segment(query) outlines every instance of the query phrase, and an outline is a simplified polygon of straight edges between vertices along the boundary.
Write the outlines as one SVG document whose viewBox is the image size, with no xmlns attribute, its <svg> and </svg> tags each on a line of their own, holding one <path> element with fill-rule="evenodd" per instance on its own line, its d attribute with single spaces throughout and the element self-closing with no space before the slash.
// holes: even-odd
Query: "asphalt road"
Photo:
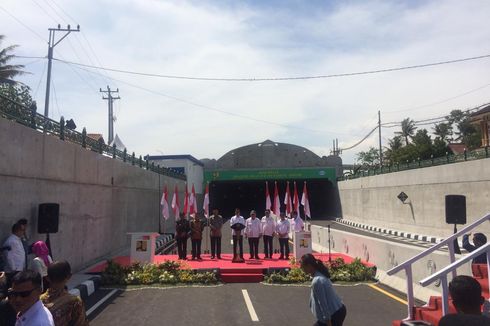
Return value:
<svg viewBox="0 0 490 326">
<path fill-rule="evenodd" d="M 218 287 L 158 289 L 142 289 L 126 291 L 119 291 L 90 315 L 91 325 L 158 325 L 169 324 L 177 326 L 183 325 L 311 325 L 315 322 L 308 307 L 310 288 L 302 286 L 272 286 L 261 284 L 226 284 Z M 348 313 L 344 325 L 390 325 L 393 319 L 402 319 L 406 313 L 406 306 L 365 285 L 357 286 L 335 286 L 337 291 L 346 305 Z M 259 321 L 252 321 L 252 317 L 246 304 L 242 290 L 247 290 L 252 306 Z M 90 304 L 86 307 L 90 309 Z"/>
</svg>

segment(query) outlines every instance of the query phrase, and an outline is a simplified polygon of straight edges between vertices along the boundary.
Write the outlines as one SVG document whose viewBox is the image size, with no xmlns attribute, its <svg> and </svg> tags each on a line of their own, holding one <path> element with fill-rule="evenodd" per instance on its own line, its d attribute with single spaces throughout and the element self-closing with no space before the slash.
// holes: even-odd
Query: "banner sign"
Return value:
<svg viewBox="0 0 490 326">
<path fill-rule="evenodd" d="M 308 168 L 286 169 L 258 169 L 236 170 L 209 170 L 204 173 L 205 182 L 218 181 L 233 181 L 256 180 L 279 180 L 328 179 L 335 183 L 336 181 L 336 173 L 335 168 L 323 167 L 325 168 Z"/>
</svg>

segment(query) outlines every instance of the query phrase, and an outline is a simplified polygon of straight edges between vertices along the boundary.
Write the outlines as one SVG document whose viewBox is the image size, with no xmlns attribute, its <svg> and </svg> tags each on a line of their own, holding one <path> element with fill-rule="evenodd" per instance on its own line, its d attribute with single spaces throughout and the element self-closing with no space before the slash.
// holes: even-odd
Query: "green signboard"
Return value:
<svg viewBox="0 0 490 326">
<path fill-rule="evenodd" d="M 258 180 L 275 180 L 320 179 L 328 179 L 335 183 L 336 179 L 336 173 L 335 168 L 329 168 L 326 167 L 322 168 L 314 168 L 280 169 L 251 169 L 243 170 L 239 169 L 235 170 L 211 170 L 205 171 L 204 176 L 205 182 L 218 181 L 235 181 Z"/>
</svg>

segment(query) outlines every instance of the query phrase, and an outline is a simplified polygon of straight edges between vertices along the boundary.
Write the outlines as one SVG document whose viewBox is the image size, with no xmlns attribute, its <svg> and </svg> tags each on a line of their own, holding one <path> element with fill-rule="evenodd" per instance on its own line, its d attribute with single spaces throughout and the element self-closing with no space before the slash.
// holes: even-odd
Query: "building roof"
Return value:
<svg viewBox="0 0 490 326">
<path fill-rule="evenodd" d="M 116 134 L 113 140 L 109 145 L 112 146 L 115 144 L 117 149 L 122 150 L 122 151 L 127 148 L 126 147 L 121 140 L 118 135 L 119 134 Z"/>
<path fill-rule="evenodd" d="M 488 113 L 490 113 L 490 104 L 485 106 L 484 107 L 477 111 L 472 113 L 470 116 L 473 117 L 483 114 Z"/>
<path fill-rule="evenodd" d="M 454 153 L 452 154 L 460 154 L 464 153 L 465 149 L 466 149 L 466 145 L 461 143 L 451 143 L 449 144 L 448 145 L 449 149 Z"/>
<path fill-rule="evenodd" d="M 148 155 L 144 158 L 150 161 L 153 160 L 167 160 L 182 159 L 186 159 L 193 162 L 194 163 L 201 166 L 204 166 L 203 162 L 202 162 L 196 158 L 191 155 L 187 154 L 183 154 L 179 155 Z"/>
<path fill-rule="evenodd" d="M 102 134 L 94 133 L 90 133 L 86 135 L 88 136 L 86 137 L 88 137 L 97 141 L 99 141 L 99 139 L 103 139 L 102 140 L 105 144 L 105 141 Z"/>
</svg>

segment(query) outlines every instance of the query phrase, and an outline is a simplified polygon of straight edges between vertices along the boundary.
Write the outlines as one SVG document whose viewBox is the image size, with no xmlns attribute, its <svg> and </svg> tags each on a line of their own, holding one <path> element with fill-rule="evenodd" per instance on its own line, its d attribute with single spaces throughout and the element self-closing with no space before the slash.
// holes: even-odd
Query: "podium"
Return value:
<svg viewBox="0 0 490 326">
<path fill-rule="evenodd" d="M 150 232 L 133 232 L 127 234 L 131 236 L 130 261 L 131 264 L 136 262 L 143 263 L 153 263 L 155 254 L 156 246 L 156 239 L 159 235 L 158 233 Z"/>
<path fill-rule="evenodd" d="M 300 231 L 296 232 L 293 232 L 293 255 L 298 261 L 304 254 L 311 253 L 312 253 L 312 241 L 311 232 L 305 231 Z"/>
</svg>

